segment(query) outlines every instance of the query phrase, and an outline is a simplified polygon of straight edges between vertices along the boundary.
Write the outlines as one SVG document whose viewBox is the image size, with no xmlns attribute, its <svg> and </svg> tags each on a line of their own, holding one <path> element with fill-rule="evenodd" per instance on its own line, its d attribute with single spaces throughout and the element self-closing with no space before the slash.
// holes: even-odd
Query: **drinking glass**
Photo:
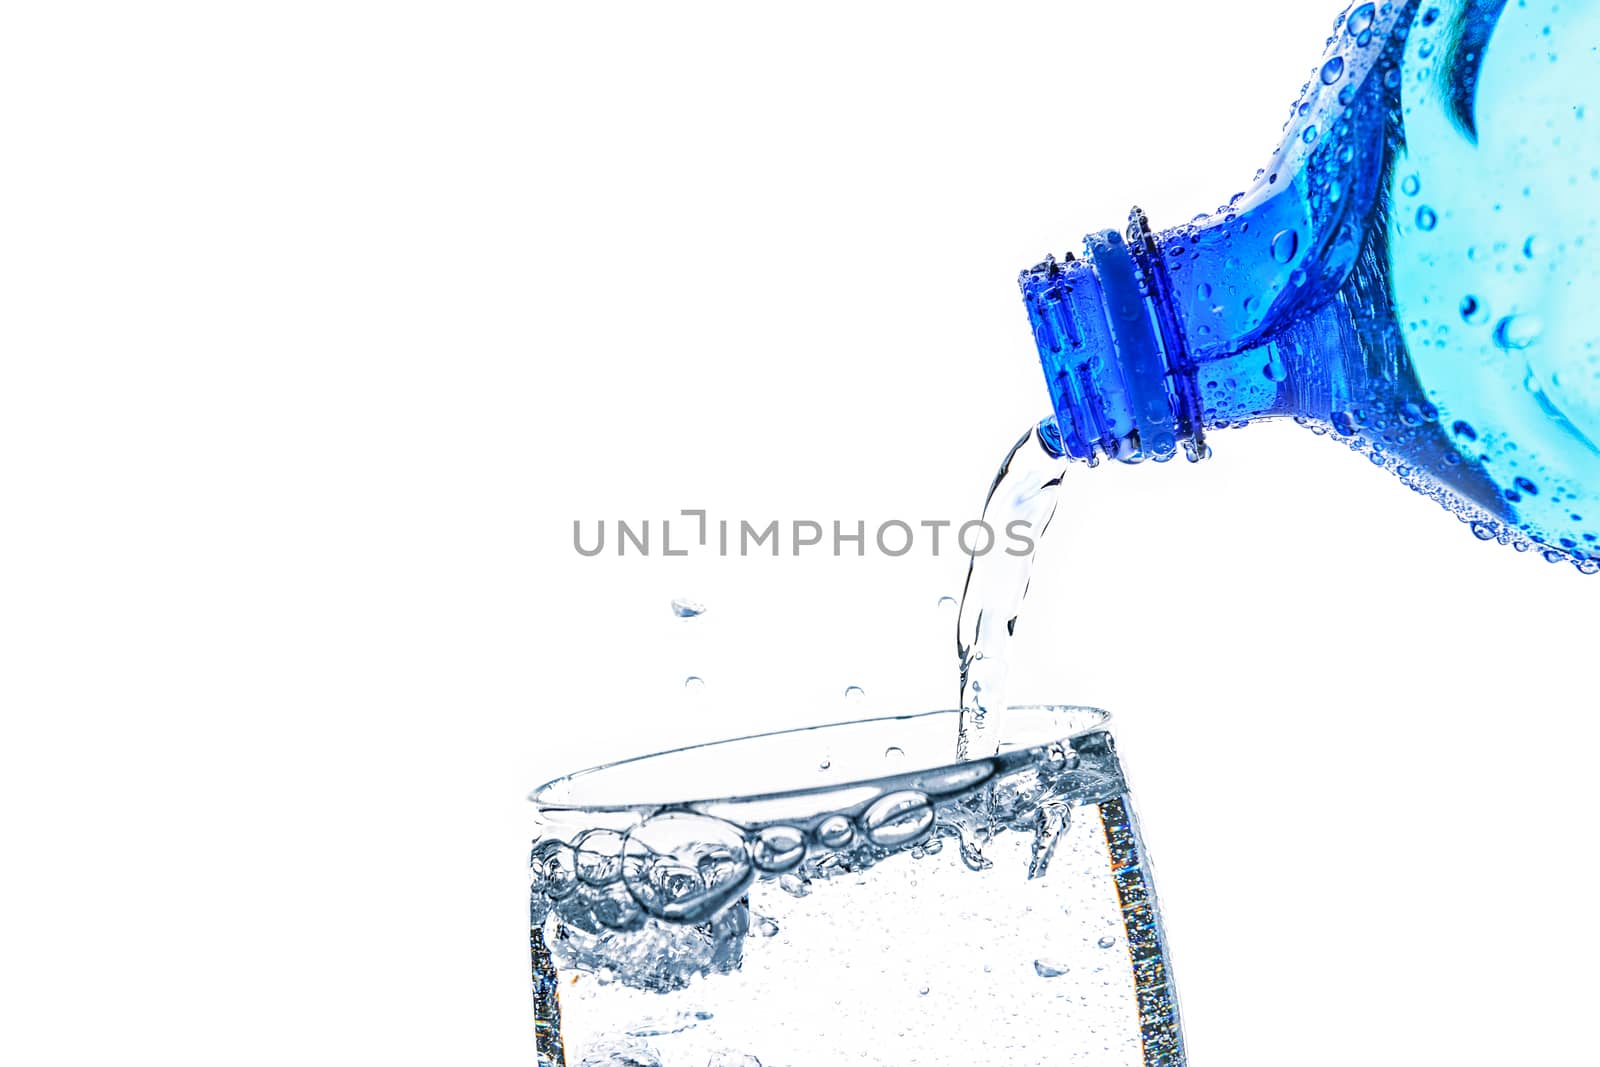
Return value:
<svg viewBox="0 0 1600 1067">
<path fill-rule="evenodd" d="M 538 832 L 532 852 L 531 940 L 537 1052 L 539 1067 L 814 1067 L 843 1064 L 919 1067 L 1080 1064 L 1113 1067 L 1179 1067 L 1185 1062 L 1178 1008 L 1151 874 L 1105 712 L 1079 706 L 1012 707 L 996 729 L 1005 739 L 995 756 L 953 762 L 959 712 L 949 711 L 836 724 L 697 746 L 582 771 L 536 789 Z"/>
</svg>

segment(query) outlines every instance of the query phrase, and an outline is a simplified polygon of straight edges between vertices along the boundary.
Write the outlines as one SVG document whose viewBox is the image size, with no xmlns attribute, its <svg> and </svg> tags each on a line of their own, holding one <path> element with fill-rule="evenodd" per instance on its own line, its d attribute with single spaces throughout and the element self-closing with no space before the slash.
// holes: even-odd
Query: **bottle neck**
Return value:
<svg viewBox="0 0 1600 1067">
<path fill-rule="evenodd" d="M 1020 280 L 1066 455 L 1095 464 L 1102 456 L 1132 463 L 1152 459 L 1161 463 L 1176 455 L 1181 445 L 1192 460 L 1204 455 L 1203 426 L 1198 395 L 1185 358 L 1181 332 L 1173 315 L 1169 284 L 1160 267 L 1156 243 L 1148 232 L 1142 215 L 1136 208 L 1126 237 L 1110 229 L 1087 237 L 1085 258 L 1050 259 L 1022 274 Z"/>
<path fill-rule="evenodd" d="M 1093 464 L 1103 457 L 1129 462 L 1169 460 L 1181 448 L 1191 461 L 1209 456 L 1205 433 L 1268 418 L 1287 418 L 1341 441 L 1433 496 L 1438 488 L 1498 515 L 1505 505 L 1478 465 L 1463 461 L 1418 382 L 1394 316 L 1383 224 L 1372 226 L 1353 254 L 1342 283 L 1314 300 L 1297 292 L 1265 314 L 1253 306 L 1254 294 L 1234 290 L 1226 250 L 1211 261 L 1212 242 L 1202 226 L 1150 235 L 1136 208 L 1127 238 L 1109 231 L 1088 237 L 1086 258 L 1047 262 L 1024 273 L 1021 281 L 1066 455 Z M 1164 266 L 1182 258 L 1182 272 Z"/>
</svg>

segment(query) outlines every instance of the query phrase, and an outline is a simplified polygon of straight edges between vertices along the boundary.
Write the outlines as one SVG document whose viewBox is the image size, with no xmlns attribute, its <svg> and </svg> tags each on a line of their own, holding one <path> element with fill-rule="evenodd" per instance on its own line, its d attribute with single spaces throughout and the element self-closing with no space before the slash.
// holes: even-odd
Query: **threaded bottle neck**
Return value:
<svg viewBox="0 0 1600 1067">
<path fill-rule="evenodd" d="M 1205 454 L 1192 377 L 1184 372 L 1180 335 L 1172 319 L 1165 284 L 1141 215 L 1136 208 L 1127 239 L 1109 229 L 1086 238 L 1086 258 L 1056 261 L 1053 257 L 1023 273 L 1020 280 L 1067 456 L 1093 463 L 1103 456 L 1131 463 L 1150 458 L 1162 463 L 1177 454 L 1180 442 L 1192 460 Z"/>
</svg>

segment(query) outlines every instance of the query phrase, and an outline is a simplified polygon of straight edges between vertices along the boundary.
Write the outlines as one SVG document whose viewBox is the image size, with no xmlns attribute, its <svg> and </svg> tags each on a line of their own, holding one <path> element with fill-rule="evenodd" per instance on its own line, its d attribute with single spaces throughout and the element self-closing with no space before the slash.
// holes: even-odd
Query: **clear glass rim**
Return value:
<svg viewBox="0 0 1600 1067">
<path fill-rule="evenodd" d="M 839 774 L 826 781 L 786 786 L 780 781 L 760 790 L 719 790 L 709 782 L 702 791 L 685 786 L 647 799 L 607 799 L 605 786 L 609 778 L 621 779 L 647 765 L 717 752 L 733 752 L 736 748 L 803 738 L 812 741 L 822 737 L 862 732 L 866 728 L 903 724 L 909 729 L 943 720 L 949 727 L 943 734 L 953 746 L 960 709 L 941 709 L 924 712 L 850 720 L 779 730 L 694 744 L 600 764 L 555 778 L 535 788 L 527 797 L 543 813 L 601 812 L 636 812 L 653 809 L 687 807 L 746 799 L 781 799 L 885 785 L 911 777 L 958 774 L 962 769 L 993 761 L 984 759 L 927 761 L 867 774 Z M 1012 705 L 999 725 L 1001 754 L 1036 748 L 1107 730 L 1112 715 L 1099 708 L 1064 704 Z M 1030 715 L 1036 722 L 1023 736 L 1009 736 L 1008 731 L 1023 730 Z M 612 793 L 623 788 L 620 784 L 611 786 Z"/>
</svg>

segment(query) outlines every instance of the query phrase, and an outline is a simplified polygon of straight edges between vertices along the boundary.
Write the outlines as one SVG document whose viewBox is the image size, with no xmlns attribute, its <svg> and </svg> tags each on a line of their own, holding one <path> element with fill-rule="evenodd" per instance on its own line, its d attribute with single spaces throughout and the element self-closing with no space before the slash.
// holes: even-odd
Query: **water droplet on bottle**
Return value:
<svg viewBox="0 0 1600 1067">
<path fill-rule="evenodd" d="M 786 826 L 767 827 L 758 833 L 751 851 L 753 862 L 764 871 L 771 873 L 786 871 L 799 864 L 806 854 L 803 834 L 797 829 Z"/>
<path fill-rule="evenodd" d="M 705 612 L 706 608 L 698 602 L 684 598 L 676 598 L 671 601 L 671 609 L 677 617 L 686 618 L 699 616 Z"/>
<path fill-rule="evenodd" d="M 1462 300 L 1459 308 L 1462 319 L 1470 324 L 1476 325 L 1487 321 L 1489 314 L 1487 306 L 1474 295 L 1468 294 Z"/>
<path fill-rule="evenodd" d="M 1273 258 L 1280 263 L 1287 263 L 1293 259 L 1298 246 L 1298 236 L 1296 231 L 1292 229 L 1286 229 L 1278 232 L 1272 240 L 1270 248 Z"/>
<path fill-rule="evenodd" d="M 861 700 L 864 696 L 864 691 L 860 686 L 850 685 L 844 691 L 844 699 L 852 702 Z"/>
<path fill-rule="evenodd" d="M 1042 978 L 1052 978 L 1059 977 L 1067 973 L 1070 968 L 1065 964 L 1040 958 L 1033 961 L 1033 967 L 1036 974 Z"/>
<path fill-rule="evenodd" d="M 1477 439 L 1477 435 L 1475 430 L 1470 423 L 1463 420 L 1457 420 L 1452 425 L 1452 431 L 1455 435 L 1463 438 L 1469 441 L 1473 441 Z"/>
<path fill-rule="evenodd" d="M 1536 484 L 1526 477 L 1520 476 L 1514 479 L 1515 486 L 1524 494 L 1530 496 L 1538 495 L 1539 490 Z"/>
<path fill-rule="evenodd" d="M 1309 144 L 1315 142 L 1318 136 L 1318 131 L 1315 125 L 1308 125 L 1302 134 L 1302 139 L 1304 143 Z"/>
<path fill-rule="evenodd" d="M 1346 28 L 1349 35 L 1357 36 L 1370 30 L 1373 24 L 1375 13 L 1375 4 L 1370 2 L 1361 5 L 1352 11 L 1348 18 Z"/>
<path fill-rule="evenodd" d="M 1543 329 L 1543 322 L 1535 315 L 1522 314 L 1507 316 L 1498 321 L 1493 334 L 1495 344 L 1503 350 L 1512 351 L 1526 349 L 1537 341 Z"/>
<path fill-rule="evenodd" d="M 1400 70 L 1398 66 L 1392 66 L 1384 73 L 1384 86 L 1390 89 L 1395 89 L 1399 87 L 1402 79 Z"/>
<path fill-rule="evenodd" d="M 1202 282 L 1197 286 L 1196 293 L 1199 300 L 1203 301 L 1207 301 L 1212 297 L 1213 289 L 1209 283 Z"/>
<path fill-rule="evenodd" d="M 828 848 L 841 848 L 849 845 L 854 837 L 854 830 L 849 818 L 841 814 L 835 814 L 827 817 L 817 826 L 816 835 L 819 842 Z"/>
<path fill-rule="evenodd" d="M 1416 212 L 1416 224 L 1422 231 L 1430 231 L 1434 229 L 1437 223 L 1437 215 L 1428 205 L 1421 205 Z"/>
<path fill-rule="evenodd" d="M 1344 73 L 1344 60 L 1339 56 L 1334 56 L 1323 65 L 1320 71 L 1321 82 L 1326 85 L 1333 85 Z"/>
<path fill-rule="evenodd" d="M 1102 949 L 1110 949 L 1117 943 L 1115 936 L 1107 935 L 1098 939 L 1097 946 Z"/>
<path fill-rule="evenodd" d="M 1431 26 L 1437 19 L 1440 13 L 1439 8 L 1435 7 L 1431 7 L 1422 15 L 1421 24 L 1424 26 Z"/>
<path fill-rule="evenodd" d="M 1348 109 L 1354 102 L 1356 95 L 1356 87 L 1354 83 L 1347 83 L 1340 90 L 1337 99 L 1340 105 Z"/>
<path fill-rule="evenodd" d="M 1353 436 L 1357 433 L 1358 424 L 1350 411 L 1339 411 L 1332 414 L 1330 421 L 1334 431 L 1342 436 Z"/>
<path fill-rule="evenodd" d="M 703 679 L 698 676 L 689 675 L 684 682 L 685 689 L 696 690 L 702 688 L 705 684 Z"/>
<path fill-rule="evenodd" d="M 1303 269 L 1297 269 L 1292 274 L 1290 279 L 1291 283 L 1297 287 L 1303 287 L 1306 283 L 1308 279 L 1307 272 Z"/>
<path fill-rule="evenodd" d="M 780 926 L 775 920 L 767 916 L 761 916 L 755 919 L 753 928 L 757 936 L 768 938 L 776 936 L 780 931 Z"/>
<path fill-rule="evenodd" d="M 1474 536 L 1483 541 L 1493 540 L 1496 536 L 1495 530 L 1486 523 L 1480 521 L 1476 521 L 1471 524 L 1471 529 Z"/>
<path fill-rule="evenodd" d="M 1534 259 L 1539 253 L 1541 249 L 1539 240 L 1536 235 L 1529 235 L 1523 244 L 1522 249 L 1523 256 L 1528 259 Z"/>
<path fill-rule="evenodd" d="M 863 815 L 862 824 L 869 841 L 884 847 L 897 847 L 911 843 L 927 833 L 933 823 L 933 810 L 928 797 L 917 791 L 901 791 L 886 795 L 872 804 Z"/>
<path fill-rule="evenodd" d="M 1263 368 L 1263 374 L 1266 379 L 1273 382 L 1281 382 L 1287 377 L 1286 369 L 1283 364 L 1275 360 L 1268 362 Z"/>
</svg>

